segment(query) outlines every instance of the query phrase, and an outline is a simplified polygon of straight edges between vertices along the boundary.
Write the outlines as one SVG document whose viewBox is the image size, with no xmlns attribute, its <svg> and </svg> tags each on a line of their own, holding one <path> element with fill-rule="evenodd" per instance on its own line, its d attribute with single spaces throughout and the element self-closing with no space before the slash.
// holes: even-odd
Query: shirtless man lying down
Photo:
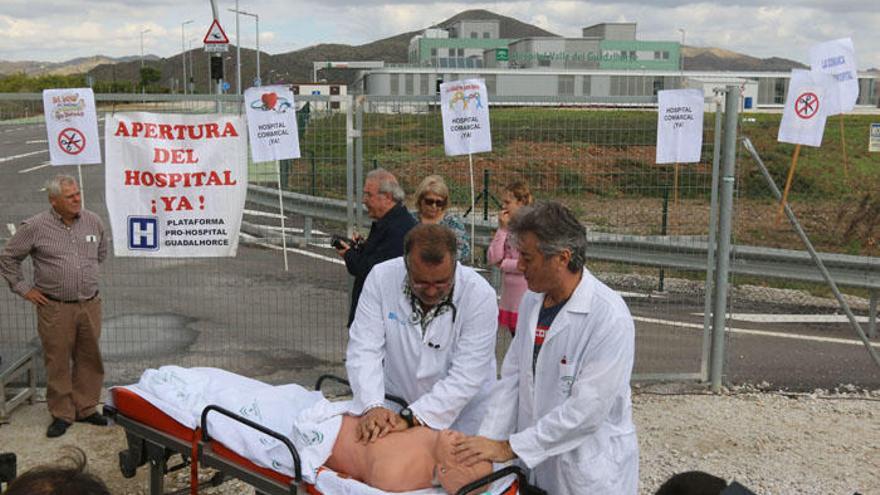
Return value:
<svg viewBox="0 0 880 495">
<path fill-rule="evenodd" d="M 465 435 L 451 430 L 436 431 L 424 426 L 408 427 L 402 418 L 396 417 L 388 427 L 392 432 L 380 438 L 358 440 L 358 417 L 348 414 L 349 402 L 329 402 L 320 392 L 310 391 L 296 384 L 274 386 L 214 368 L 183 368 L 175 366 L 164 366 L 159 369 L 146 370 L 137 384 L 125 386 L 182 424 L 193 429 L 200 426 L 201 412 L 209 404 L 214 404 L 289 437 L 300 456 L 303 479 L 316 484 L 318 468 L 325 466 L 340 474 L 388 492 L 412 491 L 439 485 L 448 493 L 456 493 L 462 486 L 490 473 L 493 468 L 488 460 L 467 468 L 456 461 L 452 451 L 453 442 Z M 208 427 L 212 437 L 237 453 L 259 465 L 292 476 L 293 464 L 288 448 L 279 440 L 254 430 L 221 414 L 208 414 Z"/>
</svg>

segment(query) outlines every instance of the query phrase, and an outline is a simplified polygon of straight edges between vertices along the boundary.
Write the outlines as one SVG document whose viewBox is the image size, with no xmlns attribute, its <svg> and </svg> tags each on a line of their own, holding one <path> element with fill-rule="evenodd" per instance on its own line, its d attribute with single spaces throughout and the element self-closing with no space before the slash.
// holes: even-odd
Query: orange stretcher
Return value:
<svg viewBox="0 0 880 495">
<path fill-rule="evenodd" d="M 149 494 L 162 495 L 164 491 L 164 475 L 175 470 L 190 467 L 190 493 L 196 495 L 199 486 L 198 465 L 215 468 L 219 472 L 208 482 L 215 486 L 230 478 L 238 479 L 254 487 L 258 495 L 284 495 L 295 494 L 300 490 L 310 495 L 333 495 L 321 493 L 316 486 L 303 480 L 299 455 L 291 441 L 283 435 L 218 406 L 210 405 L 203 410 L 201 417 L 201 428 L 191 429 L 181 424 L 131 390 L 117 387 L 111 390 L 114 406 L 104 406 L 104 415 L 122 427 L 126 434 L 127 448 L 119 453 L 119 465 L 122 475 L 127 478 L 134 477 L 139 467 L 149 463 Z M 207 430 L 207 416 L 212 413 L 223 414 L 265 434 L 272 436 L 286 445 L 294 461 L 294 477 L 255 464 L 212 438 Z M 457 493 L 463 495 L 484 485 L 511 475 L 517 477 L 508 488 L 504 489 L 501 495 L 547 495 L 544 491 L 529 484 L 524 471 L 519 466 L 507 466 L 465 486 Z M 315 390 L 320 390 L 323 383 L 330 380 L 349 385 L 344 379 L 329 374 L 318 379 Z M 180 454 L 182 462 L 169 468 L 168 463 L 173 454 Z M 405 401 L 388 395 L 389 400 L 405 405 Z"/>
</svg>

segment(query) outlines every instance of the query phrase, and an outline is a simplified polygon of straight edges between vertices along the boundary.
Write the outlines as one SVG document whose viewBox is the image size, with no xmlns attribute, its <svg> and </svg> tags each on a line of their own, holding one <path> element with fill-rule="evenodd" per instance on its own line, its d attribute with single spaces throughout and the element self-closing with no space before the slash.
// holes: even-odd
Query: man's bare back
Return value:
<svg viewBox="0 0 880 495">
<path fill-rule="evenodd" d="M 345 415 L 332 452 L 325 465 L 329 468 L 384 491 L 397 492 L 417 490 L 434 486 L 435 476 L 447 492 L 452 493 L 465 484 L 491 472 L 491 463 L 485 462 L 471 468 L 456 465 L 451 455 L 452 438 L 462 434 L 447 430 L 437 431 L 421 425 L 389 434 L 373 442 L 363 443 L 356 442 L 358 418 Z"/>
</svg>

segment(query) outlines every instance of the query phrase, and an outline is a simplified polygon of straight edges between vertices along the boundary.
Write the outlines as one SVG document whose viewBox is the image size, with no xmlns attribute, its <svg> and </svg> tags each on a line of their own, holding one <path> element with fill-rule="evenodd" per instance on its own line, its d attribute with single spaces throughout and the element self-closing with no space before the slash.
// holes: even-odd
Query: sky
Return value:
<svg viewBox="0 0 880 495">
<path fill-rule="evenodd" d="M 362 44 L 404 32 L 422 29 L 468 9 L 485 9 L 532 24 L 562 36 L 579 37 L 583 27 L 602 22 L 638 22 L 638 40 L 682 41 L 688 46 L 712 46 L 763 58 L 777 56 L 807 63 L 810 45 L 842 37 L 852 37 L 860 70 L 880 66 L 880 11 L 875 0 L 726 0 L 722 2 L 700 2 L 684 0 L 628 0 L 505 2 L 472 3 L 408 0 L 325 0 L 318 2 L 299 0 L 239 0 L 239 9 L 260 15 L 260 49 L 273 54 L 293 51 L 320 43 Z M 144 53 L 166 57 L 180 53 L 182 46 L 199 48 L 212 20 L 210 0 L 0 0 L 0 60 L 14 61 L 31 60 L 58 62 L 97 54 L 112 56 L 140 55 L 142 35 Z M 235 7 L 235 0 L 217 0 L 221 24 L 233 42 L 236 38 L 235 15 L 227 10 Z M 240 17 L 241 46 L 253 49 L 256 38 L 254 17 Z M 192 20 L 185 28 L 181 39 L 181 23 Z"/>
</svg>

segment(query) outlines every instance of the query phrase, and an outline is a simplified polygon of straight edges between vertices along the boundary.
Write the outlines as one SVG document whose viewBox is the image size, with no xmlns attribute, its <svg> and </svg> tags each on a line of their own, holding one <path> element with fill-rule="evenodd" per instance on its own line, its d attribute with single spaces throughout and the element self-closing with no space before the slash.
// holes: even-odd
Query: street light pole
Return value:
<svg viewBox="0 0 880 495">
<path fill-rule="evenodd" d="M 191 20 L 187 20 L 181 24 L 181 43 L 182 53 L 181 53 L 183 73 L 183 94 L 186 95 L 187 93 L 187 81 L 186 56 L 185 35 L 185 31 L 184 26 L 195 21 Z"/>
<path fill-rule="evenodd" d="M 144 34 L 150 32 L 149 28 L 140 31 L 140 64 L 142 70 L 144 67 Z"/>
<path fill-rule="evenodd" d="M 255 18 L 256 26 L 256 76 L 254 84 L 257 86 L 261 86 L 261 79 L 260 56 L 260 49 L 259 20 L 259 15 L 241 10 L 235 9 L 227 9 L 233 12 L 235 12 L 238 17 L 238 14 L 249 16 Z"/>
<path fill-rule="evenodd" d="M 677 29 L 681 34 L 681 40 L 679 58 L 680 56 L 680 69 L 683 73 L 684 67 L 684 55 L 683 51 L 685 43 L 686 34 L 686 30 L 682 28 Z"/>
<path fill-rule="evenodd" d="M 236 12 L 236 42 L 237 48 L 236 52 L 237 68 L 237 85 L 236 87 L 238 96 L 242 94 L 241 85 L 241 59 L 240 28 L 239 16 Z M 235 10 L 238 11 L 239 9 L 239 1 L 237 0 L 235 2 Z"/>
</svg>

